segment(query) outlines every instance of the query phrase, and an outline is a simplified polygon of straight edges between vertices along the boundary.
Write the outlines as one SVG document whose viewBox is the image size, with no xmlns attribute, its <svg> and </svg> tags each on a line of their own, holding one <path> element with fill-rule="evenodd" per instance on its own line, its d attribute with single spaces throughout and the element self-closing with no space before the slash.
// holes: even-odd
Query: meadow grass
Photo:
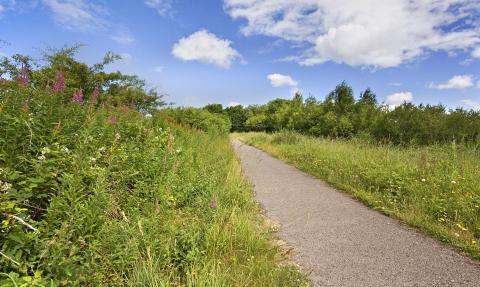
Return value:
<svg viewBox="0 0 480 287">
<path fill-rule="evenodd" d="M 419 147 L 408 147 L 372 144 L 361 140 L 339 140 L 315 138 L 301 135 L 293 132 L 281 132 L 273 134 L 257 133 L 238 133 L 233 136 L 248 144 L 255 146 L 325 181 L 375 209 L 409 224 L 415 226 L 441 240 L 458 248 L 475 259 L 480 259 L 480 153 L 478 149 L 455 145 L 435 145 Z"/>
<path fill-rule="evenodd" d="M 194 130 L 169 122 L 167 117 L 158 111 L 148 117 L 132 108 L 107 104 L 96 107 L 92 103 L 64 102 L 61 98 L 24 88 L 0 90 L 0 219 L 0 287 L 19 286 L 302 286 L 308 284 L 303 274 L 287 261 L 279 247 L 275 246 L 269 228 L 262 221 L 259 208 L 253 199 L 252 188 L 243 179 L 239 163 L 226 136 Z M 16 218 L 20 218 L 37 231 L 30 229 Z"/>
</svg>

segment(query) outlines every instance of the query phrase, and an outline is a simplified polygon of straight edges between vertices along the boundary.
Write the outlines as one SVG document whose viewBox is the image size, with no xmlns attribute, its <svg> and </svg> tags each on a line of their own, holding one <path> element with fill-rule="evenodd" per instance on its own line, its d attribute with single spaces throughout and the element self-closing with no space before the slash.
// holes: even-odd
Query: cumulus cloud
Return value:
<svg viewBox="0 0 480 287">
<path fill-rule="evenodd" d="M 165 16 L 170 11 L 172 7 L 171 2 L 171 0 L 145 0 L 145 4 L 150 7 L 156 10 L 161 16 Z"/>
<path fill-rule="evenodd" d="M 289 41 L 306 43 L 308 47 L 300 54 L 289 58 L 305 65 L 312 65 L 332 61 L 353 66 L 366 66 L 380 68 L 393 67 L 418 58 L 432 51 L 440 51 L 453 52 L 457 50 L 471 50 L 480 44 L 480 22 L 469 19 L 479 14 L 480 3 L 469 0 L 355 0 L 304 0 L 300 1 L 280 0 L 224 0 L 225 11 L 234 19 L 244 19 L 248 22 L 241 28 L 241 32 L 246 35 L 261 34 L 280 38 Z M 457 26 L 464 19 L 469 25 Z M 457 25 L 456 29 L 450 29 L 453 24 Z"/>
<path fill-rule="evenodd" d="M 480 111 L 480 102 L 475 101 L 470 99 L 466 99 L 461 101 L 462 103 L 463 104 L 469 108 L 474 109 L 472 110 Z"/>
<path fill-rule="evenodd" d="M 225 68 L 229 68 L 234 60 L 242 58 L 239 52 L 231 47 L 232 42 L 228 40 L 219 38 L 206 30 L 200 30 L 187 37 L 181 38 L 173 47 L 172 53 L 175 57 L 184 61 L 198 61 L 219 66 Z"/>
<path fill-rule="evenodd" d="M 55 21 L 60 25 L 68 29 L 75 30 L 83 30 L 81 31 L 96 29 L 102 29 L 106 27 L 107 23 L 103 18 L 104 15 L 108 13 L 105 7 L 99 4 L 92 3 L 94 1 L 78 0 L 43 0 L 43 4 L 49 8 L 53 13 Z"/>
<path fill-rule="evenodd" d="M 474 86 L 473 76 L 469 75 L 456 75 L 444 83 L 436 84 L 432 82 L 429 86 L 431 88 L 443 90 L 441 89 L 461 89 L 468 88 Z"/>
<path fill-rule="evenodd" d="M 398 106 L 403 104 L 404 102 L 408 103 L 412 102 L 413 98 L 413 94 L 410 92 L 398 92 L 400 93 L 395 93 L 387 96 L 385 102 L 386 106 L 387 104 L 391 110 Z"/>
<path fill-rule="evenodd" d="M 280 87 L 285 86 L 296 87 L 298 84 L 299 83 L 290 76 L 276 73 L 272 74 L 267 75 L 267 79 L 268 79 L 273 87 Z"/>
</svg>

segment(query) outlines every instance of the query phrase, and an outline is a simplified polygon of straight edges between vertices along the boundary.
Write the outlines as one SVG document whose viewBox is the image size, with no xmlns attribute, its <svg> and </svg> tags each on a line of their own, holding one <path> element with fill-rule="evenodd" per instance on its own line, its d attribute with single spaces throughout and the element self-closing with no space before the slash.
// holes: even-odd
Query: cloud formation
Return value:
<svg viewBox="0 0 480 287">
<path fill-rule="evenodd" d="M 446 89 L 463 89 L 471 87 L 475 86 L 474 85 L 473 77 L 470 75 L 456 75 L 444 83 L 436 84 L 432 82 L 428 87 L 441 90 Z"/>
<path fill-rule="evenodd" d="M 387 96 L 385 102 L 385 103 L 390 109 L 394 109 L 394 108 L 403 104 L 404 103 L 408 103 L 412 102 L 413 98 L 413 94 L 410 92 L 398 92 L 400 93 L 395 93 Z"/>
<path fill-rule="evenodd" d="M 231 41 L 219 38 L 206 30 L 200 30 L 187 37 L 181 38 L 174 46 L 172 50 L 173 56 L 184 61 L 198 61 L 219 66 L 223 68 L 229 68 L 234 60 L 242 58 L 239 52 L 231 47 Z"/>
<path fill-rule="evenodd" d="M 42 0 L 43 4 L 49 8 L 53 13 L 55 21 L 61 26 L 71 30 L 78 30 L 82 31 L 91 30 L 102 29 L 106 28 L 107 22 L 102 18 L 108 13 L 105 7 L 99 4 L 95 4 L 94 1 L 80 0 Z"/>
<path fill-rule="evenodd" d="M 170 12 L 172 7 L 171 0 L 145 0 L 145 4 L 150 7 L 154 9 L 162 16 L 164 16 L 168 14 L 168 12 Z"/>
<path fill-rule="evenodd" d="M 267 75 L 267 78 L 270 82 L 273 87 L 281 87 L 285 86 L 296 87 L 298 84 L 299 83 L 290 76 L 276 73 L 272 74 Z"/>
<path fill-rule="evenodd" d="M 480 45 L 480 22 L 474 20 L 479 14 L 480 5 L 479 1 L 461 0 L 304 0 L 299 1 L 281 0 L 224 0 L 225 11 L 234 19 L 244 19 L 248 22 L 240 29 L 244 35 L 266 35 L 294 42 L 306 43 L 308 47 L 301 54 L 289 58 L 303 65 L 313 65 L 330 61 L 355 66 L 365 66 L 379 68 L 395 67 L 418 58 L 432 51 L 441 51 L 472 50 Z M 462 26 L 462 22 L 469 23 Z"/>
</svg>

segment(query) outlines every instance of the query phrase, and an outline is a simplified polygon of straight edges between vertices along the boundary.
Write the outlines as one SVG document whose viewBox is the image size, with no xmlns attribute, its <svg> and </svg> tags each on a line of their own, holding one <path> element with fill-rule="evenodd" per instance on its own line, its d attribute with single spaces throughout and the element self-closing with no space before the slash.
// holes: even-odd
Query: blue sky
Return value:
<svg viewBox="0 0 480 287">
<path fill-rule="evenodd" d="M 147 80 L 148 85 L 167 95 L 166 99 L 179 105 L 201 106 L 210 103 L 234 104 L 239 103 L 244 105 L 264 103 L 277 97 L 290 98 L 294 91 L 299 90 L 306 96 L 312 95 L 321 99 L 340 82 L 345 80 L 353 87 L 356 94 L 368 87 L 372 88 L 381 102 L 394 106 L 404 101 L 435 104 L 442 103 L 451 108 L 461 106 L 480 110 L 480 0 L 301 0 L 208 0 L 202 1 L 182 0 L 0 0 L 0 39 L 8 43 L 0 45 L 0 56 L 24 53 L 39 57 L 42 49 L 80 43 L 85 45 L 78 54 L 79 59 L 91 64 L 100 61 L 107 50 L 122 54 L 124 59 L 107 68 L 137 75 Z"/>
</svg>

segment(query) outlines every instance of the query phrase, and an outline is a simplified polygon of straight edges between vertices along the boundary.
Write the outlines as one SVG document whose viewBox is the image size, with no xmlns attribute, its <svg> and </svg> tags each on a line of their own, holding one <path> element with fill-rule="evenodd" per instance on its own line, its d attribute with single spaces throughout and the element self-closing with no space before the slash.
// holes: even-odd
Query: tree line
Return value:
<svg viewBox="0 0 480 287">
<path fill-rule="evenodd" d="M 480 137 L 480 112 L 461 108 L 449 109 L 442 105 L 416 105 L 406 102 L 392 109 L 385 105 L 379 103 L 375 93 L 369 88 L 361 92 L 359 98 L 355 99 L 353 90 L 346 82 L 342 82 L 321 101 L 311 96 L 305 99 L 299 92 L 290 100 L 286 99 L 276 99 L 262 105 L 224 107 L 220 104 L 210 104 L 202 108 L 211 113 L 226 116 L 230 119 L 232 132 L 262 131 L 267 132 L 273 132 L 283 130 L 290 130 L 313 136 L 337 138 L 346 138 L 359 137 L 381 143 L 404 144 L 419 144 L 423 145 L 439 143 L 448 143 L 453 141 L 466 144 L 477 143 Z"/>
</svg>

